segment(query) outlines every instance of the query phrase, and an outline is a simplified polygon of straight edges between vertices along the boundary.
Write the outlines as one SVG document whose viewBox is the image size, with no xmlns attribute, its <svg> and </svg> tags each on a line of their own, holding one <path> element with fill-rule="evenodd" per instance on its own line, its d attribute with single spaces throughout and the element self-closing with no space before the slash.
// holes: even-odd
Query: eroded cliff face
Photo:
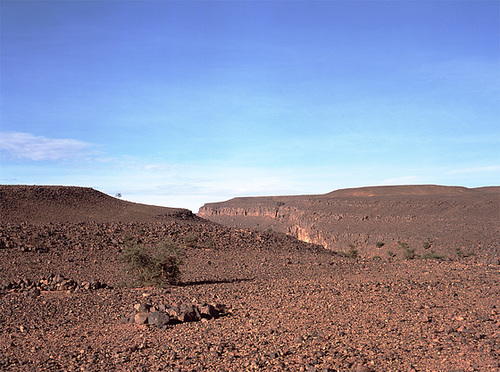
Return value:
<svg viewBox="0 0 500 372">
<path fill-rule="evenodd" d="M 347 244 L 367 244 L 370 236 L 364 232 L 359 231 L 354 225 L 371 218 L 365 214 L 353 215 L 347 213 L 323 212 L 313 211 L 294 206 L 288 206 L 284 204 L 280 206 L 267 206 L 230 207 L 215 205 L 206 205 L 200 209 L 198 216 L 223 224 L 233 226 L 267 229 L 288 234 L 302 241 L 321 245 L 330 249 L 338 249 Z M 396 217 L 385 219 L 394 222 L 398 220 L 408 221 L 412 216 Z M 382 220 L 382 216 L 375 216 L 371 219 Z"/>
<path fill-rule="evenodd" d="M 200 210 L 198 216 L 220 223 L 231 226 L 268 229 L 288 234 L 306 242 L 317 244 L 336 251 L 345 251 L 355 248 L 367 255 L 386 255 L 400 250 L 399 242 L 406 242 L 423 254 L 432 250 L 450 254 L 459 249 L 497 254 L 500 250 L 500 245 L 496 237 L 499 233 L 498 219 L 500 208 L 499 188 L 481 189 L 451 188 L 447 194 L 445 187 L 439 187 L 438 192 L 430 186 L 427 194 L 422 186 L 412 193 L 410 188 L 406 193 L 400 187 L 395 195 L 390 193 L 390 188 L 384 187 L 384 195 L 377 195 L 377 188 L 370 188 L 369 194 L 364 190 L 354 190 L 351 196 L 343 190 L 337 195 L 333 193 L 315 196 L 264 197 L 233 199 L 226 202 L 205 204 Z"/>
</svg>

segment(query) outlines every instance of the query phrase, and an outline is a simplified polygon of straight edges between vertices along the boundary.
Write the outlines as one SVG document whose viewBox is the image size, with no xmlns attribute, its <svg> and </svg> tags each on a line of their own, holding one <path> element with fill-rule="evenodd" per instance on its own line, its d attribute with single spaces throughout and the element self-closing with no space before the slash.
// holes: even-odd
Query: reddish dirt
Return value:
<svg viewBox="0 0 500 372">
<path fill-rule="evenodd" d="M 350 259 L 279 233 L 225 227 L 197 217 L 185 211 L 126 203 L 90 189 L 55 187 L 51 188 L 0 186 L 0 259 L 0 371 L 109 371 L 255 371 L 498 371 L 500 367 L 500 278 L 498 261 L 483 262 L 478 256 L 452 260 Z M 185 247 L 186 256 L 182 271 L 182 285 L 165 288 L 131 288 L 122 285 L 134 279 L 121 259 L 123 245 L 128 236 L 149 245 L 167 239 Z M 229 314 L 216 319 L 169 325 L 164 330 L 150 325 L 123 324 L 120 319 L 130 314 L 137 303 L 163 304 L 221 302 L 229 307 Z M 77 282 L 101 281 L 107 287 L 93 290 L 43 290 L 39 295 L 17 288 L 58 273 Z"/>
</svg>

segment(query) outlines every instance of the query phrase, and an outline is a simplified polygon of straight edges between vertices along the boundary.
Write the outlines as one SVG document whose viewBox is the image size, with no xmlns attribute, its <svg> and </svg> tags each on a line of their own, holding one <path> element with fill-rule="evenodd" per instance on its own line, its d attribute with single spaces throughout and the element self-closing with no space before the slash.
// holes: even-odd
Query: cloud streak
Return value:
<svg viewBox="0 0 500 372">
<path fill-rule="evenodd" d="M 35 136 L 34 134 L 22 132 L 0 132 L 0 152 L 10 157 L 21 160 L 26 159 L 34 161 L 50 161 L 65 160 L 80 157 L 89 153 L 93 144 L 75 139 L 55 138 L 50 138 L 43 136 Z"/>
</svg>

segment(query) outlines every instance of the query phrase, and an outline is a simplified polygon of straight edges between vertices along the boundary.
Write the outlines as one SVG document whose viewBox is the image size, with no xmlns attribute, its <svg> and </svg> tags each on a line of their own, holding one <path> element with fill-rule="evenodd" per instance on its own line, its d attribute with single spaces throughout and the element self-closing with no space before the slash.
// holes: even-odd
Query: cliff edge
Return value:
<svg viewBox="0 0 500 372">
<path fill-rule="evenodd" d="M 401 248 L 400 242 L 405 242 L 422 254 L 430 252 L 449 255 L 459 252 L 490 254 L 497 255 L 500 251 L 499 232 L 500 210 L 500 187 L 472 188 L 431 185 L 410 185 L 406 186 L 391 186 L 369 187 L 338 190 L 322 195 L 253 197 L 235 198 L 225 202 L 205 204 L 199 211 L 198 216 L 229 226 L 268 229 L 285 233 L 307 242 L 318 244 L 336 251 L 346 251 L 353 248 L 369 256 L 397 255 Z"/>
</svg>

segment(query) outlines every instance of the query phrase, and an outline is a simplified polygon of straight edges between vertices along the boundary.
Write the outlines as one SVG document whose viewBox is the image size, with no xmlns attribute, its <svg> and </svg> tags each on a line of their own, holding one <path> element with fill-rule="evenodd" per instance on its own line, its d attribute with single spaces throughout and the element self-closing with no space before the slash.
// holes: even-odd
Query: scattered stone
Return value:
<svg viewBox="0 0 500 372">
<path fill-rule="evenodd" d="M 167 310 L 167 312 L 172 318 L 176 319 L 180 316 L 181 312 L 178 306 L 173 306 Z"/>
<path fill-rule="evenodd" d="M 159 328 L 164 328 L 169 324 L 202 321 L 208 321 L 208 319 L 214 319 L 227 314 L 227 306 L 219 304 L 209 304 L 205 303 L 201 304 L 176 304 L 170 307 L 163 304 L 153 305 L 144 303 L 134 304 L 134 312 L 128 316 L 123 317 L 118 320 L 122 323 L 147 324 L 156 326 Z"/>
<path fill-rule="evenodd" d="M 168 324 L 170 320 L 169 316 L 163 312 L 160 312 L 156 311 L 158 312 L 153 312 L 149 313 L 148 320 L 148 324 L 154 325 L 158 327 L 160 327 L 164 326 Z"/>
<path fill-rule="evenodd" d="M 433 320 L 432 319 L 431 317 L 424 314 L 420 316 L 420 321 L 424 323 L 429 323 Z"/>
<path fill-rule="evenodd" d="M 148 322 L 149 314 L 147 313 L 142 312 L 135 314 L 134 319 L 135 324 L 145 324 Z"/>
<path fill-rule="evenodd" d="M 107 285 L 96 280 L 89 282 L 82 281 L 81 283 L 71 279 L 66 278 L 58 274 L 56 275 L 51 274 L 48 278 L 44 277 L 36 281 L 31 281 L 30 279 L 22 278 L 9 282 L 7 281 L 0 285 L 0 290 L 10 290 L 13 292 L 22 292 L 26 291 L 29 297 L 37 297 L 41 291 L 63 291 L 80 292 L 84 290 L 96 290 L 104 288 L 110 288 Z"/>
<path fill-rule="evenodd" d="M 32 288 L 28 293 L 28 297 L 32 298 L 36 298 L 36 297 L 40 296 L 41 292 L 40 289 L 36 288 Z"/>
<path fill-rule="evenodd" d="M 148 312 L 150 307 L 151 306 L 143 303 L 139 303 L 134 305 L 134 309 L 138 312 Z"/>
<path fill-rule="evenodd" d="M 178 320 L 181 322 L 188 322 L 197 321 L 201 320 L 201 315 L 199 311 L 197 306 L 191 305 L 182 305 L 181 308 L 181 312 L 179 316 L 178 315 Z"/>
<path fill-rule="evenodd" d="M 211 319 L 212 318 L 217 318 L 219 315 L 219 311 L 217 311 L 213 305 L 208 304 L 204 304 L 199 307 L 199 311 L 202 317 L 205 318 Z"/>
<path fill-rule="evenodd" d="M 125 324 L 131 322 L 131 316 L 124 316 L 119 319 L 119 321 L 121 324 Z M 134 316 L 135 318 L 135 315 Z"/>
</svg>

